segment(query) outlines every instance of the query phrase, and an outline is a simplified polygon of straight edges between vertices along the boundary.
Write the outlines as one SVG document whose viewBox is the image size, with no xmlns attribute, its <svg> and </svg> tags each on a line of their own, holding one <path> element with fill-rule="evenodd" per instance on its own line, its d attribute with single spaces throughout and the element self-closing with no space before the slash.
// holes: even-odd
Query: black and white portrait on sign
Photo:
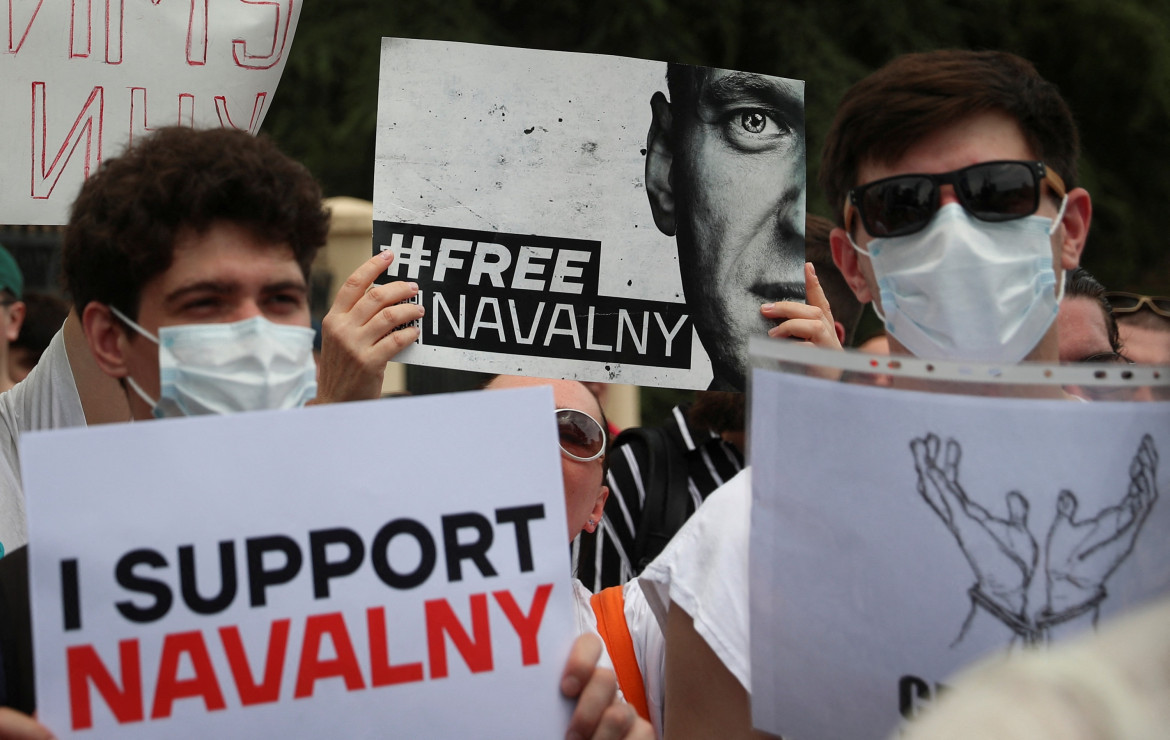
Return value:
<svg viewBox="0 0 1170 740">
<path fill-rule="evenodd" d="M 744 390 L 750 335 L 764 335 L 773 324 L 761 316 L 759 306 L 767 301 L 804 300 L 804 242 L 806 189 L 803 82 L 749 73 L 673 64 L 668 65 L 669 100 L 659 91 L 651 98 L 652 121 L 647 139 L 646 186 L 656 226 L 677 241 L 684 292 L 689 306 L 695 307 L 694 324 L 714 370 L 712 389 Z"/>
<path fill-rule="evenodd" d="M 380 281 L 414 280 L 425 310 L 419 341 L 397 357 L 406 362 L 471 370 L 686 388 L 743 388 L 748 336 L 768 332 L 760 304 L 803 297 L 805 155 L 802 81 L 723 70 L 669 64 L 635 59 L 416 40 L 383 39 L 374 189 L 374 251 L 391 250 L 397 256 Z"/>
</svg>

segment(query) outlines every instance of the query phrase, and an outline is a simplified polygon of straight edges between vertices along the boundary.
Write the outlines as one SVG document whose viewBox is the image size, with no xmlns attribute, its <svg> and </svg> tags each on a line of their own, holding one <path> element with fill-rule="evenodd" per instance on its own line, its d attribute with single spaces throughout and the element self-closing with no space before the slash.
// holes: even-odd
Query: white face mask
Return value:
<svg viewBox="0 0 1170 740">
<path fill-rule="evenodd" d="M 870 257 L 880 295 L 881 310 L 874 306 L 890 334 L 917 357 L 1009 363 L 1019 362 L 1036 346 L 1055 320 L 1063 292 L 1063 279 L 1058 292 L 1050 237 L 1063 217 L 1066 198 L 1055 220 L 1037 215 L 1004 222 L 986 222 L 969 215 L 958 202 L 941 207 L 925 230 L 905 236 L 873 239 L 864 251 L 849 238 L 855 250 Z"/>
<path fill-rule="evenodd" d="M 151 408 L 156 418 L 300 407 L 317 395 L 316 368 L 312 352 L 314 331 L 310 328 L 277 324 L 259 316 L 233 323 L 187 324 L 161 327 L 157 339 L 114 307 L 110 306 L 112 312 L 139 333 L 159 345 L 160 398 L 152 400 L 131 377 L 126 377 L 130 386 Z"/>
</svg>

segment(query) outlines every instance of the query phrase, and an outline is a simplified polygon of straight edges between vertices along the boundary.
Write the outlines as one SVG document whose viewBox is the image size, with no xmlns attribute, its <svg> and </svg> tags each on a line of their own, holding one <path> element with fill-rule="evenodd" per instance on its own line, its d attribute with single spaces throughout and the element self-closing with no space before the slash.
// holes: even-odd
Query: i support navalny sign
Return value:
<svg viewBox="0 0 1170 740">
<path fill-rule="evenodd" d="M 574 634 L 562 482 L 551 392 L 543 388 L 418 398 L 47 432 L 21 439 L 28 509 L 38 717 L 60 737 L 490 736 L 563 736 L 571 708 L 559 692 L 559 680 Z"/>
</svg>

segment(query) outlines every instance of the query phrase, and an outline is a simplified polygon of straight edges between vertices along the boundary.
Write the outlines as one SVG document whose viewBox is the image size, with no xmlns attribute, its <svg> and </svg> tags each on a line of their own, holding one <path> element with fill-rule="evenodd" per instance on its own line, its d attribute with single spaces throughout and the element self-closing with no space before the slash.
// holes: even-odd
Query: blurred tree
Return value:
<svg viewBox="0 0 1170 740">
<path fill-rule="evenodd" d="M 825 203 L 816 185 L 820 147 L 837 102 L 848 86 L 898 53 L 946 47 L 1007 49 L 1034 61 L 1041 74 L 1058 85 L 1077 117 L 1082 135 L 1081 183 L 1093 194 L 1095 214 L 1084 264 L 1111 288 L 1170 294 L 1170 251 L 1164 246 L 1158 215 L 1170 199 L 1170 2 L 1164 0 L 981 0 L 968 3 L 934 0 L 898 4 L 880 0 L 834 3 L 812 0 L 727 0 L 718 4 L 689 0 L 441 0 L 314 0 L 305 4 L 294 46 L 265 128 L 287 151 L 307 163 L 330 194 L 371 198 L 377 101 L 378 60 L 381 36 L 413 37 L 620 55 L 749 70 L 805 80 L 811 211 L 825 213 Z"/>
</svg>

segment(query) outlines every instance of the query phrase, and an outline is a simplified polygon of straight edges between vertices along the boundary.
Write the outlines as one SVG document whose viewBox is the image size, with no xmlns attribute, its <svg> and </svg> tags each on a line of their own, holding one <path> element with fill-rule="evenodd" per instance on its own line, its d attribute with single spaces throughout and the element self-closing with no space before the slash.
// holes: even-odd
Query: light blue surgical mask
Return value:
<svg viewBox="0 0 1170 740">
<path fill-rule="evenodd" d="M 110 306 L 111 311 L 134 330 L 159 345 L 160 396 L 157 400 L 150 398 L 133 378 L 127 377 L 128 384 L 151 408 L 156 418 L 300 407 L 317 395 L 316 368 L 312 350 L 314 332 L 310 328 L 277 324 L 261 316 L 231 323 L 185 324 L 161 327 L 157 338 L 114 307 Z"/>
<path fill-rule="evenodd" d="M 1057 289 L 1051 237 L 1062 218 L 1067 199 L 1063 201 L 1056 219 L 1035 216 L 995 223 L 975 219 L 957 202 L 940 207 L 928 227 L 911 235 L 872 239 L 864 251 L 849 239 L 855 250 L 870 257 L 882 307 L 874 306 L 890 334 L 913 354 L 924 358 L 1017 363 L 1035 348 L 1055 320 L 1063 292 L 1063 280 Z"/>
</svg>

